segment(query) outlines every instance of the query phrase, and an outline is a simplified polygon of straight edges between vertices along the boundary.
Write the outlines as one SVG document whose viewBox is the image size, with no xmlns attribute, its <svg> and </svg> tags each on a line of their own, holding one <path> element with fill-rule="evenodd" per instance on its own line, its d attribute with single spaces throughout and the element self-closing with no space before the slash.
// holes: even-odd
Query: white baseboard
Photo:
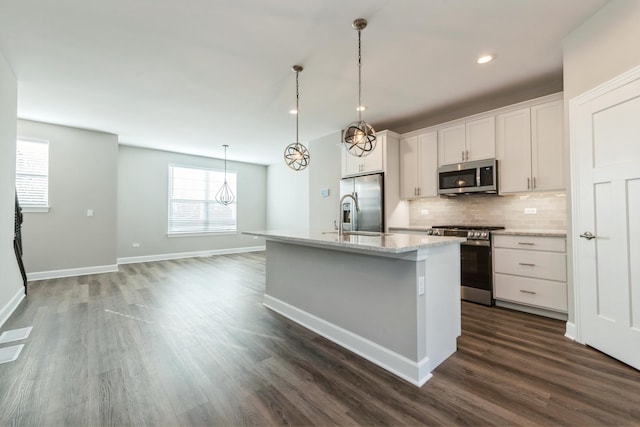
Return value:
<svg viewBox="0 0 640 427">
<path fill-rule="evenodd" d="M 419 387 L 425 384 L 432 376 L 428 368 L 429 364 L 428 356 L 418 362 L 413 361 L 382 346 L 304 311 L 290 305 L 278 299 L 265 295 L 263 305 L 324 337 L 381 367 L 408 382 Z"/>
<path fill-rule="evenodd" d="M 118 264 L 114 265 L 109 265 L 86 267 L 76 268 L 72 269 L 56 270 L 28 273 L 27 274 L 28 281 L 41 280 L 87 275 L 114 272 L 118 272 Z"/>
<path fill-rule="evenodd" d="M 577 330 L 576 325 L 572 322 L 567 321 L 566 324 L 566 328 L 565 337 L 575 341 L 577 336 Z"/>
<path fill-rule="evenodd" d="M 163 261 L 168 260 L 199 257 L 207 257 L 215 255 L 221 255 L 242 253 L 262 251 L 266 250 L 266 246 L 257 246 L 251 247 L 232 248 L 212 250 L 164 254 L 132 257 L 117 258 L 118 264 L 128 264 L 146 262 Z"/>
<path fill-rule="evenodd" d="M 24 288 L 21 283 L 20 289 L 18 291 L 0 311 L 0 326 L 1 328 L 25 297 Z"/>
</svg>

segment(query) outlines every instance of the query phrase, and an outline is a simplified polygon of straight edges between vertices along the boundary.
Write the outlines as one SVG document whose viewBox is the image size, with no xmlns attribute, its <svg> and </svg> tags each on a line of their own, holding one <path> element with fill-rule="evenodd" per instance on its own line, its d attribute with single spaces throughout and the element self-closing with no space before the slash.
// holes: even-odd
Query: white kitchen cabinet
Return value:
<svg viewBox="0 0 640 427">
<path fill-rule="evenodd" d="M 438 135 L 437 131 L 430 131 L 407 137 L 400 140 L 400 198 L 405 200 L 426 197 L 432 197 L 437 196 L 437 148 Z"/>
<path fill-rule="evenodd" d="M 524 235 L 493 235 L 494 284 L 494 297 L 499 306 L 501 301 L 516 304 L 510 308 L 519 307 L 532 307 L 542 310 L 536 314 L 543 314 L 547 311 L 563 313 L 567 311 L 566 237 L 557 237 Z"/>
<path fill-rule="evenodd" d="M 386 135 L 379 131 L 376 135 L 377 141 L 375 149 L 365 157 L 357 157 L 352 155 L 347 152 L 346 147 L 342 146 L 342 176 L 345 177 L 372 173 L 383 172 L 384 170 L 384 153 L 386 149 Z"/>
<path fill-rule="evenodd" d="M 496 119 L 496 157 L 499 162 L 499 190 L 501 194 L 537 191 L 560 191 L 565 189 L 564 178 L 563 111 L 563 103 L 561 99 L 551 101 L 499 114 Z"/>
<path fill-rule="evenodd" d="M 438 132 L 438 141 L 439 165 L 454 164 L 469 161 L 494 158 L 495 154 L 495 117 L 493 116 L 472 120 L 466 121 L 441 128 Z"/>
</svg>

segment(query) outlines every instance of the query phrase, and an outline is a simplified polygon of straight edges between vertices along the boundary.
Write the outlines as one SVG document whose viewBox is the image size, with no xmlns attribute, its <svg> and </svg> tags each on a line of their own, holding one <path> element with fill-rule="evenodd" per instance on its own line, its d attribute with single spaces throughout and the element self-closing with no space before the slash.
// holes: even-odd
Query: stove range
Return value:
<svg viewBox="0 0 640 427">
<path fill-rule="evenodd" d="M 460 247 L 461 259 L 461 299 L 490 306 L 494 304 L 493 294 L 492 254 L 491 241 L 491 232 L 506 228 L 502 226 L 462 225 L 444 225 L 442 226 L 432 226 L 432 229 L 426 231 L 428 235 L 466 237 L 466 242 L 462 242 Z"/>
<path fill-rule="evenodd" d="M 445 225 L 441 226 L 432 226 L 432 229 L 426 231 L 427 235 L 464 237 L 468 238 L 467 243 L 476 245 L 481 244 L 486 246 L 490 246 L 490 241 L 491 231 L 501 230 L 506 227 L 500 226 L 463 225 L 462 225 Z"/>
</svg>

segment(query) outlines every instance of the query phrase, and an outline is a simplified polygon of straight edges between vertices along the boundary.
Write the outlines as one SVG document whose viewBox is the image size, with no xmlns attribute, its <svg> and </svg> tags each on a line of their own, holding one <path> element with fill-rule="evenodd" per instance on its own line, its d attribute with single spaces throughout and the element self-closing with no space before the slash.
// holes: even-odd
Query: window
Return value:
<svg viewBox="0 0 640 427">
<path fill-rule="evenodd" d="M 221 171 L 199 168 L 170 165 L 168 176 L 168 234 L 192 234 L 226 232 L 235 232 L 237 228 L 237 202 L 224 206 L 215 201 L 216 194 L 224 182 L 225 173 Z M 236 196 L 236 173 L 227 171 L 227 182 Z"/>
<path fill-rule="evenodd" d="M 16 187 L 20 204 L 27 211 L 48 210 L 48 188 L 49 150 L 49 146 L 48 142 L 22 140 L 17 140 L 16 171 Z"/>
</svg>

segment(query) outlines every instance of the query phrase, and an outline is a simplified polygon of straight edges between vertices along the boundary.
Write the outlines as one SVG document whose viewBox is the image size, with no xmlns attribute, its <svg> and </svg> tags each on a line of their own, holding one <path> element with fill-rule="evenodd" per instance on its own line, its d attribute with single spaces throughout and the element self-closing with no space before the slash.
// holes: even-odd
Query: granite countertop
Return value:
<svg viewBox="0 0 640 427">
<path fill-rule="evenodd" d="M 566 237 L 566 230 L 531 229 L 506 229 L 504 230 L 498 230 L 492 231 L 492 235 L 524 235 L 528 236 L 551 237 Z M 408 231 L 421 232 L 432 229 L 431 227 L 421 226 L 408 226 L 404 227 L 390 227 L 390 231 Z"/>
<path fill-rule="evenodd" d="M 467 239 L 455 237 L 431 236 L 424 236 L 413 234 L 391 233 L 378 233 L 374 235 L 362 234 L 345 234 L 340 237 L 336 231 L 323 232 L 313 231 L 265 230 L 267 231 L 245 231 L 241 234 L 263 237 L 268 240 L 272 240 L 291 243 L 307 244 L 347 249 L 354 249 L 385 253 L 399 254 L 443 245 L 458 244 Z"/>
<path fill-rule="evenodd" d="M 507 229 L 503 230 L 492 231 L 492 235 L 521 235 L 526 236 L 549 237 L 566 237 L 566 231 L 564 230 L 528 229 Z"/>
</svg>

